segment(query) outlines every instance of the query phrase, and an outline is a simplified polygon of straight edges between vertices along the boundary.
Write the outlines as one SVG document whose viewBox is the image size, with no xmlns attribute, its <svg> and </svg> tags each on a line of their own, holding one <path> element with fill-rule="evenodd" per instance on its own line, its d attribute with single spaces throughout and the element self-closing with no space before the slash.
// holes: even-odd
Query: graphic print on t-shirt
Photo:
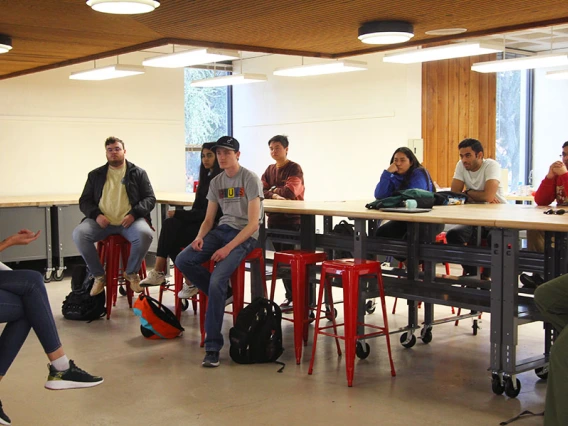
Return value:
<svg viewBox="0 0 568 426">
<path fill-rule="evenodd" d="M 219 199 L 239 199 L 245 196 L 245 188 L 243 187 L 230 187 L 228 188 L 223 188 L 219 189 L 218 194 Z"/>
</svg>

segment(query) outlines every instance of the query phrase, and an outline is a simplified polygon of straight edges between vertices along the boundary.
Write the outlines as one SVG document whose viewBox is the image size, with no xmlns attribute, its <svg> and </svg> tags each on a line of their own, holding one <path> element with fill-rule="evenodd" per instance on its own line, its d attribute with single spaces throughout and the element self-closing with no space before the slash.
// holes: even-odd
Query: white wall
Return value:
<svg viewBox="0 0 568 426">
<path fill-rule="evenodd" d="M 411 66 L 382 63 L 381 55 L 376 54 L 353 58 L 368 62 L 369 71 L 332 75 L 297 78 L 273 76 L 272 71 L 279 67 L 300 65 L 300 58 L 272 55 L 243 61 L 243 72 L 268 74 L 268 82 L 234 87 L 234 135 L 241 143 L 241 163 L 260 175 L 272 161 L 266 142 L 275 134 L 286 134 L 290 140 L 289 158 L 302 166 L 305 175 L 306 199 L 317 200 L 373 199 L 374 188 L 397 146 L 408 146 L 408 139 L 421 138 L 421 64 Z M 305 63 L 318 61 L 306 58 Z"/>
<path fill-rule="evenodd" d="M 183 71 L 147 68 L 145 75 L 102 82 L 87 82 L 68 80 L 69 73 L 93 67 L 88 63 L 0 81 L 0 146 L 3 150 L 0 160 L 1 195 L 77 193 L 82 190 L 88 171 L 105 163 L 103 141 L 112 134 L 125 141 L 128 159 L 147 170 L 156 191 L 184 191 L 185 176 L 184 145 Z M 242 143 L 242 164 L 261 175 L 270 162 L 267 140 L 275 134 L 287 134 L 291 142 L 289 157 L 303 166 L 306 183 L 306 197 L 311 200 L 372 199 L 373 191 L 395 148 L 407 145 L 409 139 L 421 137 L 421 67 L 381 63 L 381 55 L 363 56 L 354 59 L 368 61 L 370 71 L 299 79 L 272 76 L 274 68 L 300 64 L 300 58 L 269 55 L 244 61 L 244 72 L 266 72 L 269 82 L 234 87 L 234 134 Z M 121 55 L 121 63 L 139 64 L 148 54 Z M 97 61 L 100 66 L 112 61 Z"/>
<path fill-rule="evenodd" d="M 0 81 L 0 177 L 1 181 L 0 196 L 16 195 L 62 193 L 79 193 L 83 188 L 88 171 L 105 163 L 104 139 L 112 134 L 126 143 L 127 159 L 147 170 L 155 190 L 168 191 L 184 191 L 185 170 L 184 135 L 184 111 L 183 70 L 146 69 L 146 74 L 133 77 L 97 82 L 68 80 L 69 73 L 94 67 L 92 62 Z M 121 56 L 121 63 L 140 64 L 142 59 L 151 55 L 138 53 Z M 113 62 L 97 60 L 97 67 Z"/>
<path fill-rule="evenodd" d="M 568 80 L 553 80 L 544 76 L 549 69 L 535 69 L 535 78 L 534 116 L 533 151 L 533 185 L 536 189 L 548 172 L 549 166 L 554 162 L 560 160 L 559 156 L 562 152 L 562 144 L 568 140 L 568 122 L 566 112 L 566 99 L 568 99 Z"/>
</svg>

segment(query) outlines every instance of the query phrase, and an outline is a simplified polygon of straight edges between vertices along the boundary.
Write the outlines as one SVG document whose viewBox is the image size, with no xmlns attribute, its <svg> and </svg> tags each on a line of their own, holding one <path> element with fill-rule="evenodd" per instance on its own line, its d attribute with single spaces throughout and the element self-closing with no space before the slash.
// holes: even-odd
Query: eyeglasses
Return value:
<svg viewBox="0 0 568 426">
<path fill-rule="evenodd" d="M 568 153 L 564 153 L 564 152 L 558 156 L 560 157 L 558 158 L 561 158 L 568 157 Z"/>
<path fill-rule="evenodd" d="M 565 214 L 566 211 L 563 209 L 553 210 L 555 209 L 549 209 L 545 211 L 542 213 L 549 215 L 554 215 L 552 214 L 561 215 Z"/>
</svg>

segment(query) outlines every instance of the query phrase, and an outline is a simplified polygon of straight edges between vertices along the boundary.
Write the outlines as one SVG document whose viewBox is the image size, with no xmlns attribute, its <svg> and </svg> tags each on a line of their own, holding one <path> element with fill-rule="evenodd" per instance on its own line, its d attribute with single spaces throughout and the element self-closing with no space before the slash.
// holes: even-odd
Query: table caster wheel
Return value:
<svg viewBox="0 0 568 426">
<path fill-rule="evenodd" d="M 539 378 L 543 380 L 547 380 L 548 376 L 548 366 L 543 366 L 545 367 L 540 367 L 536 369 L 535 368 L 535 373 Z"/>
<path fill-rule="evenodd" d="M 497 395 L 502 395 L 505 389 L 505 388 L 498 374 L 494 373 L 492 375 L 491 384 L 493 393 Z"/>
<path fill-rule="evenodd" d="M 432 329 L 429 327 L 425 328 L 423 328 L 421 332 L 421 338 L 423 342 L 423 343 L 427 344 L 431 342 L 433 337 L 432 333 Z"/>
<path fill-rule="evenodd" d="M 370 347 L 368 343 L 366 342 L 357 341 L 356 344 L 356 354 L 359 359 L 365 359 L 369 356 L 370 352 Z"/>
<path fill-rule="evenodd" d="M 401 345 L 406 348 L 411 348 L 415 345 L 417 340 L 415 335 L 414 337 L 413 333 L 409 338 L 408 336 L 409 334 L 410 333 L 406 332 L 401 335 L 400 340 Z"/>
<path fill-rule="evenodd" d="M 183 311 L 186 311 L 189 307 L 189 303 L 188 299 L 180 299 L 181 307 Z"/>
<path fill-rule="evenodd" d="M 511 377 L 506 377 L 504 387 L 505 393 L 508 397 L 512 398 L 516 398 L 519 394 L 521 389 L 521 383 L 519 379 L 515 378 L 516 384 L 516 389 L 513 385 L 513 378 Z"/>
</svg>

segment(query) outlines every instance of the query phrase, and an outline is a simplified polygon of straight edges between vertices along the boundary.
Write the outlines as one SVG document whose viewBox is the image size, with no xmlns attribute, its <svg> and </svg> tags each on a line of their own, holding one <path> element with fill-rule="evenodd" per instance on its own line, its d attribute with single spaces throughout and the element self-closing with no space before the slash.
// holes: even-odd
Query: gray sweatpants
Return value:
<svg viewBox="0 0 568 426">
<path fill-rule="evenodd" d="M 552 347 L 550 355 L 544 422 L 545 426 L 568 426 L 568 405 L 565 400 L 568 393 L 568 327 L 568 273 L 541 285 L 536 290 L 534 296 L 536 305 L 545 317 L 555 328 L 559 334 Z"/>
</svg>

